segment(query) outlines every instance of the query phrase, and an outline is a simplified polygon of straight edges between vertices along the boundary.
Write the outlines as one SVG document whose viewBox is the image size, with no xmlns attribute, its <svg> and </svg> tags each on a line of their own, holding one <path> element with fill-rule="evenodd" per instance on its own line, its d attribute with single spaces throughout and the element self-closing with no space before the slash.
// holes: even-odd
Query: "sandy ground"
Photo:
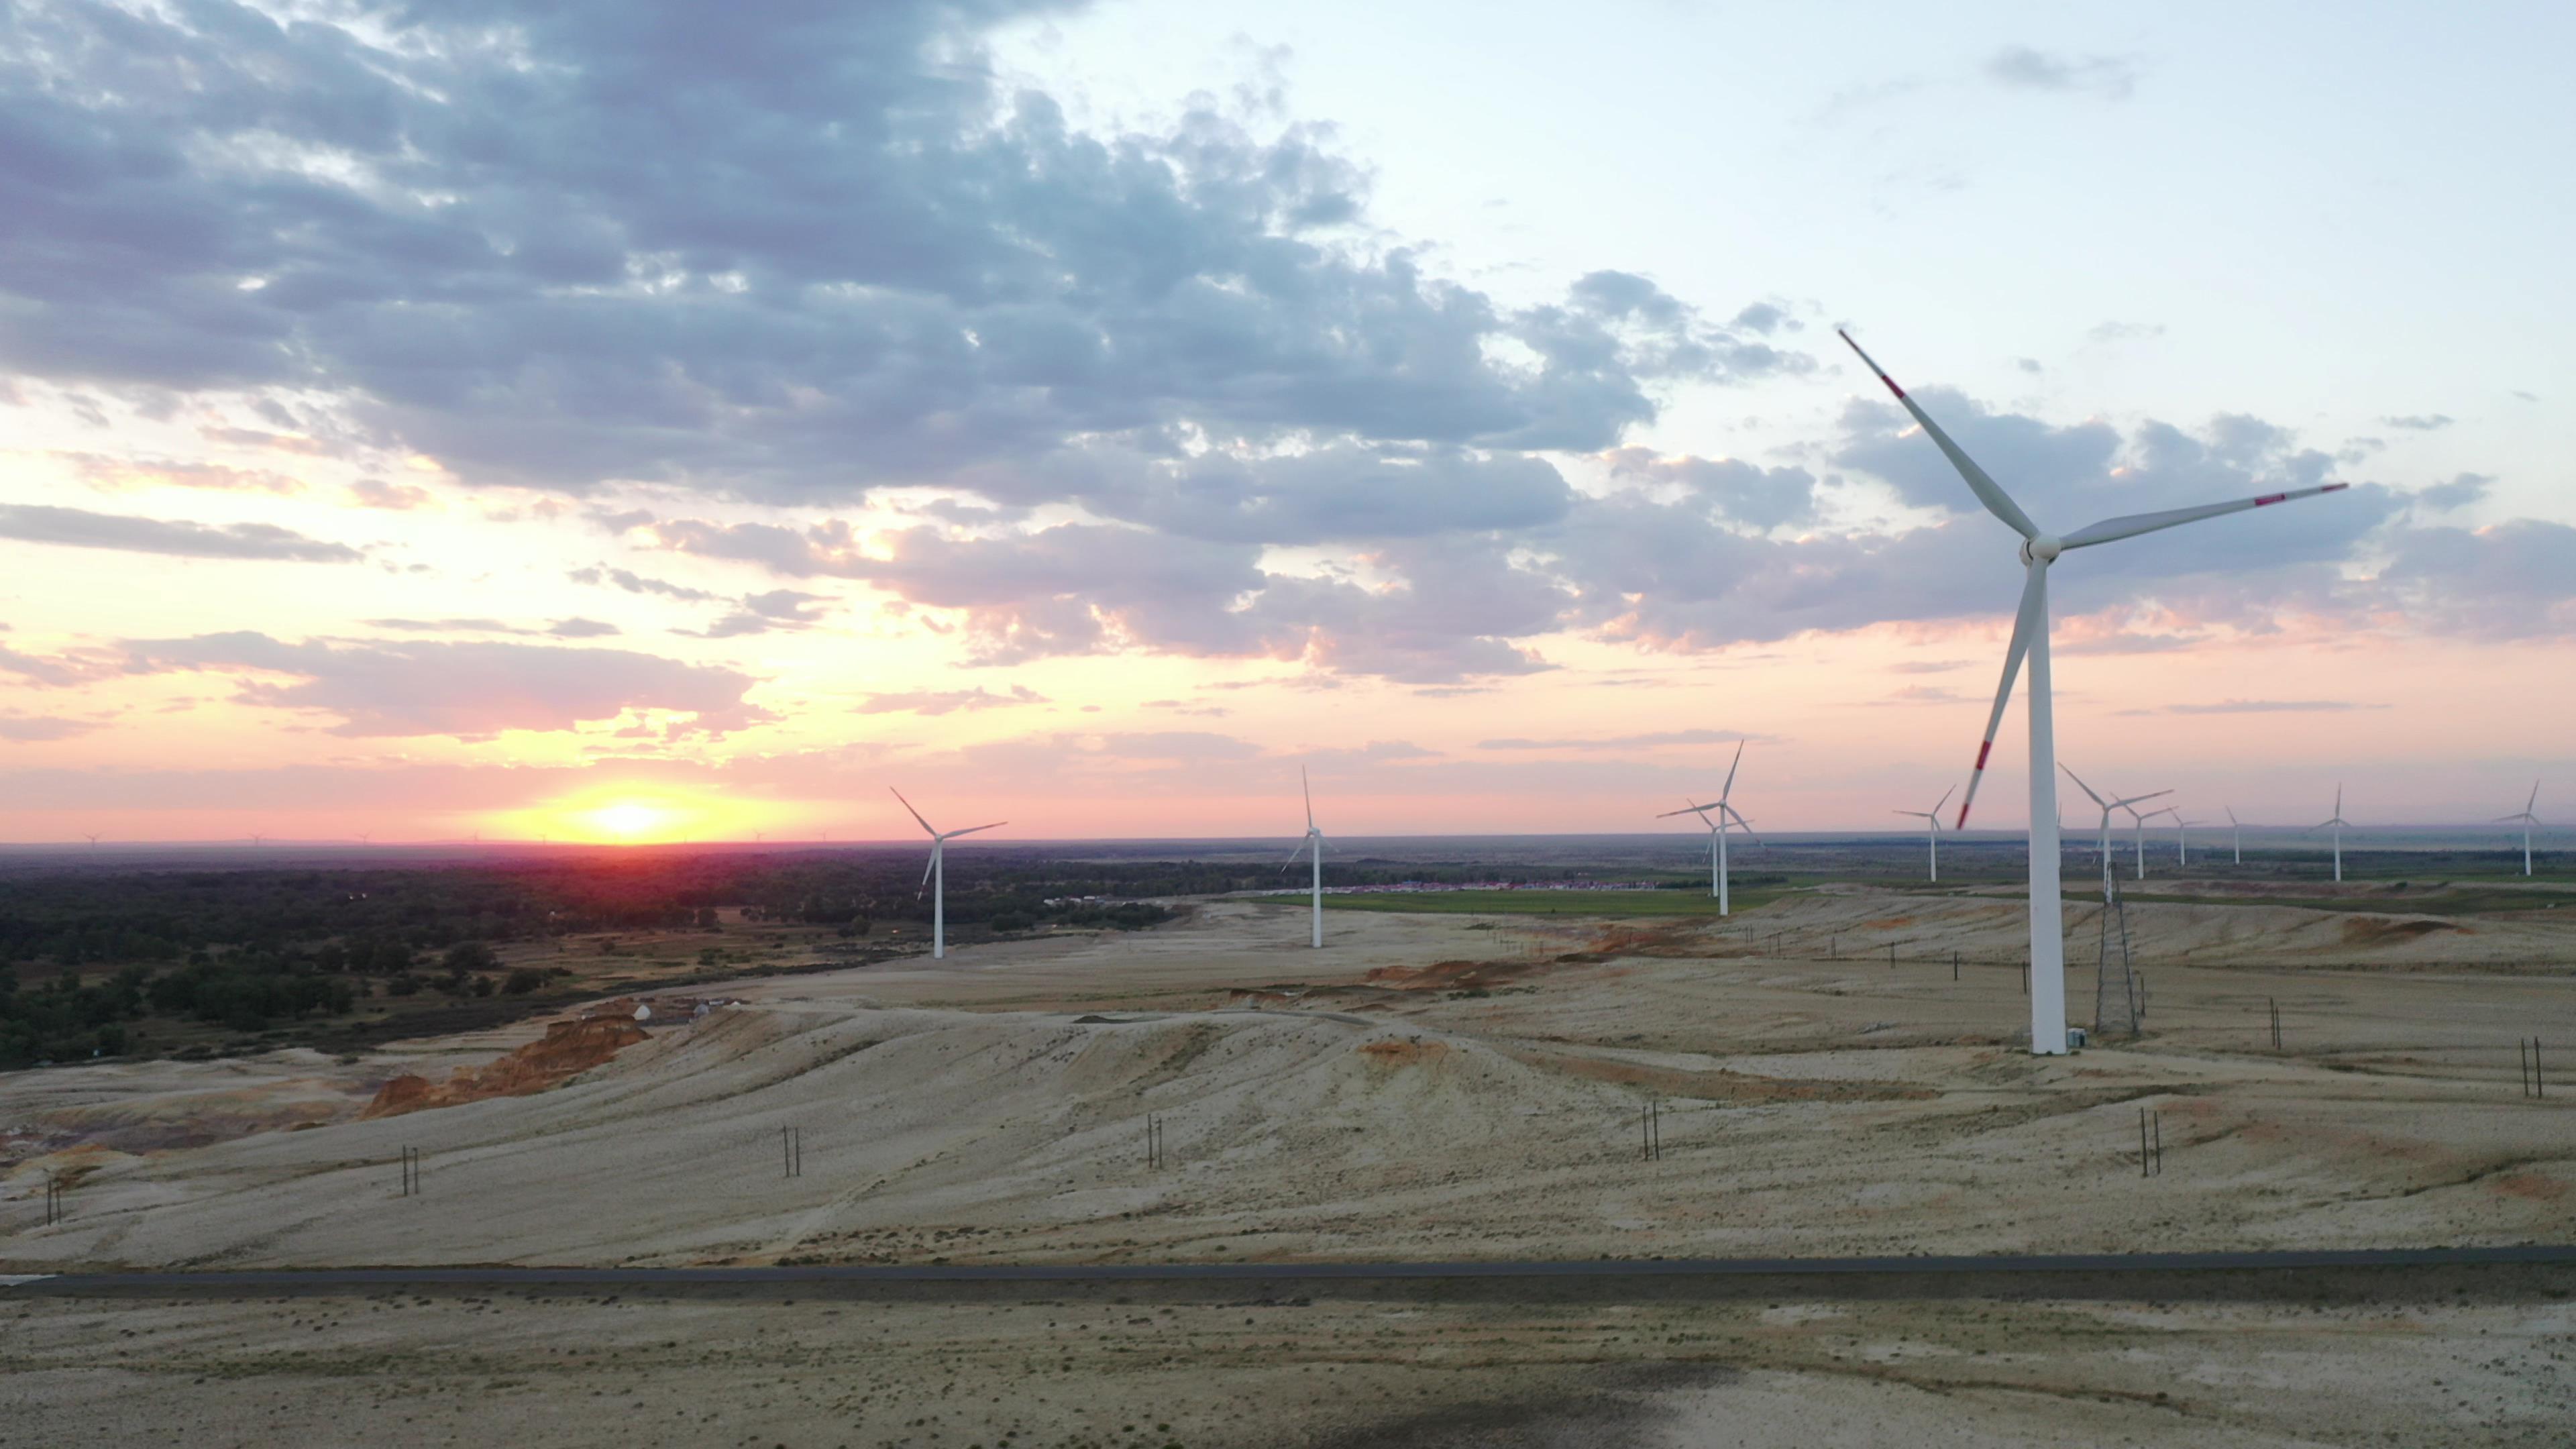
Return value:
<svg viewBox="0 0 2576 1449">
<path fill-rule="evenodd" d="M 2164 1300 L 2015 1294 L 1819 1301 L 1789 1294 L 1661 1292 L 1636 1301 L 1553 1300 L 1523 1284 L 1504 1302 L 1414 1287 L 1317 1297 L 1240 1296 L 1242 1288 L 1014 1291 L 964 1303 L 703 1290 L 668 1296 L 547 1293 L 312 1295 L 179 1304 L 149 1299 L 0 1300 L 0 1443 L 60 1443 L 67 1429 L 112 1443 L 890 1446 L 1313 1446 L 1317 1449 L 1769 1446 L 2563 1444 L 2576 1414 L 2576 1278 L 2522 1274 L 2307 1279 L 2290 1300 L 2182 1291 Z"/>
<path fill-rule="evenodd" d="M 361 1122 L 365 1099 L 392 1073 L 477 1063 L 537 1034 L 541 1023 L 345 1061 L 292 1052 L 232 1063 L 106 1065 L 0 1077 L 0 1127 L 15 1145 L 0 1203 L 0 1270 L 477 1262 L 1078 1261 L 1665 1256 L 2305 1247 L 2566 1241 L 2576 1229 L 2576 1084 L 2539 1102 L 2520 1093 L 2517 1040 L 2576 1041 L 2576 924 L 2538 913 L 2448 921 L 2252 905 L 2134 907 L 2153 1003 L 2145 1039 L 2047 1060 L 2019 1051 L 2020 972 L 2013 959 L 2021 913 L 2009 902 L 1850 890 L 1791 898 L 1722 926 L 1334 913 L 1328 949 L 1309 951 L 1294 907 L 1226 902 L 1160 932 L 985 947 L 930 962 L 728 985 L 738 999 L 552 1091 Z M 1662 1444 L 2566 1442 L 2567 1284 L 2305 1304 L 1958 1300 L 1938 1303 L 1174 1301 L 810 1302 L 388 1296 L 222 1303 L 0 1299 L 0 1422 L 104 1428 L 123 1443 L 187 1438 L 193 1422 L 254 1442 L 1132 1444 Z M 73 1177 L 67 1222 L 37 1219 L 41 1170 Z M 2162 1172 L 2140 1176 L 2140 1109 L 2162 1134 Z M 424 1192 L 398 1196 L 402 1148 L 423 1153 Z M 1642 1155 L 1640 1115 L 1659 1107 L 1663 1155 Z M 802 1134 L 802 1175 L 785 1175 L 780 1129 Z M 2072 956 L 2090 962 L 2091 921 L 2075 911 Z M 1147 1162 L 1147 1118 L 1162 1122 L 1167 1160 Z M 2068 981 L 2079 1015 L 2092 999 L 2086 967 Z"/>
</svg>

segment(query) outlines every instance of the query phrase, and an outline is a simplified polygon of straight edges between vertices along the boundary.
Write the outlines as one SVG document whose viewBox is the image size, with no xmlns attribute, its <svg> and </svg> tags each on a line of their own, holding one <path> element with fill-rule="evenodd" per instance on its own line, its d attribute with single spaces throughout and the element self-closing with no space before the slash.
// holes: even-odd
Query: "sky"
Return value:
<svg viewBox="0 0 2576 1449">
<path fill-rule="evenodd" d="M 2022 572 L 2013 538 L 1833 335 L 1845 327 L 2046 527 L 2337 482 L 2345 491 L 2068 555 L 2052 573 L 2059 756 L 2106 789 L 2174 789 L 2189 816 L 2305 825 L 2333 804 L 2361 825 L 2481 821 L 2568 782 L 2576 564 L 2567 346 L 2576 288 L 2556 250 L 2576 226 L 2555 69 L 2576 38 L 2565 6 L 2469 6 L 2431 27 L 2403 7 L 1985 5 L 1906 7 L 869 0 L 866 4 L 463 0 L 439 6 L 0 3 L 0 841 L 889 839 L 916 832 L 888 785 L 943 827 L 1001 818 L 1027 838 L 1294 835 L 1301 766 L 1327 831 L 1358 835 L 1649 830 L 1746 747 L 1736 802 L 1760 829 L 1889 829 L 1964 780 L 1991 705 Z M 2018 698 L 1972 824 L 2025 819 Z"/>
</svg>

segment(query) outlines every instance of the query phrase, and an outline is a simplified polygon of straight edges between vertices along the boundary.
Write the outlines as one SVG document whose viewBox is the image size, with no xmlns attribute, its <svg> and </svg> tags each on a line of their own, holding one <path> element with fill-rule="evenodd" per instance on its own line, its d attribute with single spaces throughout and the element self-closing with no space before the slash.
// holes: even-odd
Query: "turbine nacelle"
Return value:
<svg viewBox="0 0 2576 1449">
<path fill-rule="evenodd" d="M 2020 549 L 2021 560 L 2026 566 L 2033 563 L 2052 563 L 2059 557 L 2065 548 L 2064 541 L 2056 536 L 2044 534 L 2024 541 Z"/>
</svg>

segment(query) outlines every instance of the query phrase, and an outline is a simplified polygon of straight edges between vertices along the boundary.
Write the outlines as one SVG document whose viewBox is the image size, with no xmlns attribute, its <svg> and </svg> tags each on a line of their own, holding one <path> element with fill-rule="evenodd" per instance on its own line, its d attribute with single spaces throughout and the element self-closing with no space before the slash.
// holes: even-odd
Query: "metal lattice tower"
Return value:
<svg viewBox="0 0 2576 1449">
<path fill-rule="evenodd" d="M 2116 1034 L 2134 1039 L 2140 1032 L 2144 1008 L 2132 956 L 2130 933 L 2110 851 L 2102 852 L 2104 905 L 2099 915 L 2096 997 L 2093 1030 L 2096 1036 L 2106 1038 Z"/>
</svg>

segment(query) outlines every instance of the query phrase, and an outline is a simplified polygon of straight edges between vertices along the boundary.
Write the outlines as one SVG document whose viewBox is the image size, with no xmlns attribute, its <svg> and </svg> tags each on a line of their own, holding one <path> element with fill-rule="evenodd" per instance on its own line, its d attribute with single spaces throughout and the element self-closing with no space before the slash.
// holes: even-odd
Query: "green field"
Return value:
<svg viewBox="0 0 2576 1449">
<path fill-rule="evenodd" d="M 1441 892 L 1328 895 L 1323 899 L 1327 909 L 1393 913 L 1491 915 L 1558 915 L 1576 918 L 1628 918 L 1716 916 L 1718 902 L 1702 890 L 1601 891 L 1494 890 Z M 1766 886 L 1732 890 L 1730 906 L 1738 914 L 1790 894 L 1796 887 Z"/>
</svg>

